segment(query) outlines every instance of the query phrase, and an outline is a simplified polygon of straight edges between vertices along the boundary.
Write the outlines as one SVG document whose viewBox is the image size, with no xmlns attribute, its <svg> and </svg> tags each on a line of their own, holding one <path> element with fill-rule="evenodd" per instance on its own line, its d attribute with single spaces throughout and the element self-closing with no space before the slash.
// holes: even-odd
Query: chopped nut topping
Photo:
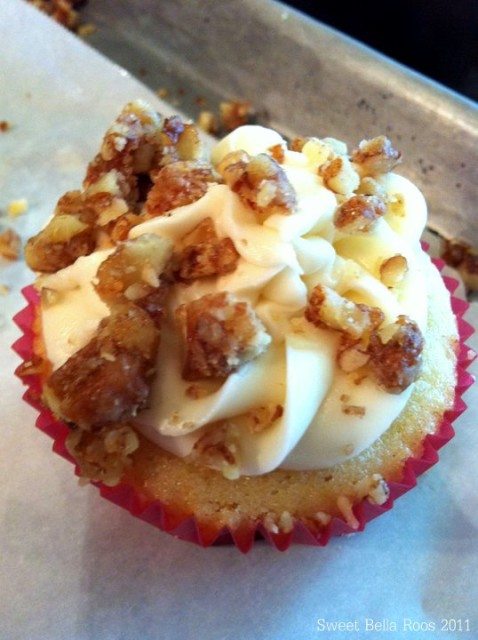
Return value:
<svg viewBox="0 0 478 640">
<path fill-rule="evenodd" d="M 218 166 L 218 170 L 222 175 L 227 185 L 238 194 L 242 201 L 258 213 L 261 222 L 271 214 L 289 214 L 293 212 L 296 206 L 296 194 L 283 169 L 274 159 L 267 154 L 260 154 L 251 158 L 247 153 L 242 151 L 229 153 Z"/>
<path fill-rule="evenodd" d="M 98 282 L 96 289 L 101 298 L 109 305 L 120 304 L 127 304 L 133 301 L 148 313 L 151 318 L 157 323 L 162 319 L 164 301 L 168 288 L 167 274 L 169 261 L 172 255 L 172 245 L 169 240 L 150 234 L 144 234 L 136 239 L 125 243 L 118 246 L 114 253 L 101 263 L 97 273 Z"/>
<path fill-rule="evenodd" d="M 69 432 L 65 443 L 68 451 L 74 457 L 80 468 L 81 478 L 90 481 L 102 482 L 108 486 L 114 486 L 120 481 L 125 468 L 131 464 L 131 455 L 139 446 L 138 436 L 132 427 L 124 423 L 116 424 L 106 424 L 99 430 L 92 433 L 77 428 Z"/>
<path fill-rule="evenodd" d="M 167 165 L 158 172 L 153 185 L 148 194 L 145 206 L 146 216 L 151 217 L 162 215 L 175 208 L 195 202 L 205 195 L 209 184 L 216 181 L 216 177 L 210 165 L 204 163 L 189 161 L 178 161 Z"/>
<path fill-rule="evenodd" d="M 176 266 L 175 270 L 179 279 L 185 281 L 189 281 L 199 278 L 215 275 L 222 275 L 234 271 L 240 256 L 236 250 L 230 238 L 219 239 L 216 234 L 212 218 L 206 218 L 189 234 L 183 240 L 184 248 L 176 257 Z"/>
<path fill-rule="evenodd" d="M 281 144 L 277 144 L 272 146 L 268 149 L 268 151 L 272 157 L 277 163 L 281 164 L 284 162 L 285 158 L 285 153 L 284 146 Z"/>
<path fill-rule="evenodd" d="M 31 4 L 49 16 L 54 20 L 63 26 L 73 31 L 77 30 L 79 23 L 79 18 L 78 14 L 73 7 L 79 4 L 79 0 L 28 0 Z"/>
<path fill-rule="evenodd" d="M 123 196 L 133 203 L 137 197 L 136 187 L 137 183 L 136 174 L 151 170 L 159 161 L 163 149 L 159 140 L 162 122 L 160 116 L 152 110 L 147 108 L 141 101 L 136 101 L 125 106 L 113 125 L 109 128 L 104 137 L 100 152 L 90 164 L 88 168 L 84 183 L 85 188 L 97 182 L 100 177 L 113 170 L 117 171 L 124 178 L 123 189 Z"/>
<path fill-rule="evenodd" d="M 391 393 L 402 393 L 411 383 L 415 381 L 419 373 L 421 365 L 421 358 L 424 342 L 422 334 L 417 324 L 406 316 L 400 315 L 394 324 L 383 328 L 388 333 L 393 330 L 391 337 L 384 344 L 379 331 L 371 333 L 369 349 L 370 357 L 369 365 L 379 385 Z"/>
<path fill-rule="evenodd" d="M 345 405 L 342 409 L 343 413 L 347 415 L 353 415 L 361 417 L 365 416 L 366 410 L 364 406 L 349 405 Z"/>
<path fill-rule="evenodd" d="M 17 260 L 19 256 L 21 247 L 21 240 L 19 235 L 11 228 L 8 228 L 1 232 L 0 233 L 0 256 L 8 260 Z"/>
<path fill-rule="evenodd" d="M 373 176 L 389 172 L 401 161 L 401 153 L 394 148 L 390 140 L 386 137 L 382 135 L 369 140 L 362 140 L 359 144 L 358 148 L 353 151 L 352 156 L 352 160 L 358 167 L 362 175 L 367 176 Z"/>
<path fill-rule="evenodd" d="M 121 177 L 122 196 L 131 204 L 136 204 L 141 198 L 141 177 L 155 174 L 162 166 L 179 161 L 195 161 L 200 157 L 202 145 L 197 130 L 193 124 L 184 124 L 178 116 L 162 120 L 158 114 L 144 105 L 141 101 L 128 103 L 105 135 L 100 152 L 89 166 L 83 187 L 87 188 L 94 184 L 104 175 L 115 170 Z"/>
<path fill-rule="evenodd" d="M 380 278 L 384 285 L 390 288 L 397 286 L 402 282 L 408 270 L 408 264 L 406 258 L 403 256 L 398 254 L 384 261 L 380 267 Z"/>
<path fill-rule="evenodd" d="M 56 414 L 86 430 L 97 428 L 111 422 L 118 422 L 129 418 L 146 405 L 149 396 L 151 379 L 154 374 L 156 354 L 159 343 L 159 324 L 162 314 L 167 282 L 158 280 L 158 287 L 144 282 L 144 266 L 149 265 L 159 277 L 166 268 L 172 249 L 169 241 L 149 234 L 119 246 L 100 266 L 97 275 L 97 290 L 101 298 L 110 306 L 111 315 L 102 320 L 96 333 L 87 345 L 78 351 L 50 376 L 44 390 L 48 404 Z M 144 296 L 132 303 L 124 293 L 137 284 L 144 284 Z"/>
<path fill-rule="evenodd" d="M 55 272 L 73 263 L 78 257 L 87 255 L 93 251 L 96 245 L 95 230 L 80 220 L 78 216 L 61 214 L 53 217 L 47 226 L 35 236 L 29 239 L 25 247 L 25 258 L 28 265 L 33 271 L 48 272 Z"/>
<path fill-rule="evenodd" d="M 130 418 L 137 410 L 144 408 L 149 397 L 150 383 L 154 369 L 154 362 L 159 342 L 159 333 L 154 323 L 145 311 L 131 304 L 123 310 L 113 313 L 102 321 L 97 332 L 88 344 L 73 355 L 58 369 L 51 375 L 44 390 L 47 403 L 57 415 L 87 430 L 112 422 L 117 422 Z M 114 360 L 104 359 L 101 353 L 108 353 L 114 356 Z"/>
<path fill-rule="evenodd" d="M 187 387 L 185 392 L 188 397 L 192 399 L 199 399 L 205 397 L 214 393 L 220 388 L 220 382 L 210 379 L 201 381 L 201 384 L 197 383 L 194 383 Z"/>
<path fill-rule="evenodd" d="M 248 427 L 252 434 L 261 432 L 272 425 L 273 423 L 283 415 L 283 409 L 282 405 L 272 403 L 267 405 L 259 407 L 250 411 L 246 415 Z"/>
<path fill-rule="evenodd" d="M 236 432 L 233 426 L 226 421 L 222 421 L 212 424 L 207 427 L 205 432 L 195 444 L 190 458 L 214 469 L 220 470 L 226 478 L 233 480 L 239 478 L 238 459 L 238 448 Z"/>
<path fill-rule="evenodd" d="M 348 159 L 347 157 L 338 156 L 319 167 L 319 173 L 322 177 L 326 186 L 337 194 L 347 195 L 356 190 L 359 185 L 360 180 L 359 176 Z"/>
<path fill-rule="evenodd" d="M 220 117 L 222 125 L 227 133 L 243 125 L 250 124 L 255 119 L 256 113 L 249 101 L 241 100 L 220 102 Z"/>
<path fill-rule="evenodd" d="M 359 186 L 356 191 L 357 195 L 376 196 L 384 202 L 388 199 L 387 191 L 373 178 L 369 176 L 366 176 L 361 179 Z"/>
<path fill-rule="evenodd" d="M 239 368 L 242 364 L 260 355 L 270 343 L 270 337 L 248 302 L 239 302 L 230 294 L 224 292 L 216 294 L 208 294 L 190 303 L 181 305 L 175 312 L 185 341 L 186 352 L 182 378 L 193 381 L 203 378 L 217 377 L 223 378 Z"/>
<path fill-rule="evenodd" d="M 305 316 L 308 321 L 319 327 L 324 327 L 343 332 L 353 338 L 357 339 L 377 328 L 383 322 L 384 316 L 380 309 L 363 304 L 357 304 L 344 298 L 328 287 L 318 284 L 313 290 L 305 311 Z"/>
<path fill-rule="evenodd" d="M 339 351 L 338 356 L 338 362 L 339 366 L 346 374 L 357 370 L 366 365 L 370 357 L 366 350 L 358 342 Z"/>
<path fill-rule="evenodd" d="M 302 152 L 303 148 L 306 143 L 310 138 L 306 137 L 297 137 L 295 138 L 294 138 L 290 141 L 289 146 L 290 150 L 297 152 Z"/>
<path fill-rule="evenodd" d="M 386 210 L 384 202 L 376 196 L 369 196 L 357 195 L 352 197 L 342 204 L 336 211 L 334 215 L 334 223 L 335 227 L 346 233 L 367 233 L 372 229 L 378 219 L 385 214 Z"/>
</svg>

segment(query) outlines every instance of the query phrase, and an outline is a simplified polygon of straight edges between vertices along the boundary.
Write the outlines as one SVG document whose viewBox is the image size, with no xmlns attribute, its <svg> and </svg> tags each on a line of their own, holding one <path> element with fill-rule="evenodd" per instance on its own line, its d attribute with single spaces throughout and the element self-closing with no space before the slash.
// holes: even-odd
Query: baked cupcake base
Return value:
<svg viewBox="0 0 478 640">
<path fill-rule="evenodd" d="M 186 467 L 183 461 L 163 452 L 145 441 L 138 451 L 130 476 L 134 485 L 127 482 L 112 488 L 95 482 L 103 497 L 128 510 L 132 514 L 177 537 L 205 546 L 224 543 L 233 543 L 243 552 L 250 550 L 255 540 L 263 538 L 280 550 L 285 550 L 293 543 L 325 546 L 330 537 L 363 530 L 366 523 L 392 507 L 394 500 L 417 484 L 415 478 L 438 461 L 437 451 L 454 435 L 452 422 L 467 408 L 460 395 L 471 385 L 473 378 L 465 370 L 475 356 L 464 342 L 474 331 L 462 318 L 469 305 L 461 299 L 452 296 L 452 307 L 457 319 L 460 341 L 457 352 L 457 381 L 453 403 L 435 430 L 425 437 L 411 434 L 409 448 L 412 454 L 401 458 L 395 469 L 391 470 L 386 479 L 390 493 L 384 504 L 374 504 L 365 498 L 348 510 L 347 503 L 329 519 L 325 515 L 322 523 L 316 519 L 293 520 L 280 512 L 280 500 L 274 512 L 274 501 L 270 502 L 267 511 L 275 513 L 282 520 L 280 528 L 273 519 L 270 524 L 263 517 L 260 525 L 251 519 L 237 525 L 232 524 L 237 506 L 232 496 L 229 507 L 230 513 L 222 514 L 224 521 L 201 512 L 190 503 L 179 504 L 173 487 L 161 491 L 163 500 L 154 499 L 158 488 L 152 489 L 151 477 L 147 481 L 144 472 L 148 464 Z M 30 369 L 23 364 L 21 374 L 22 381 L 28 386 L 24 399 L 40 412 L 36 426 L 52 437 L 54 451 L 74 463 L 65 446 L 68 427 L 54 416 L 40 401 L 41 391 L 40 378 L 33 365 Z M 23 293 L 29 305 L 14 318 L 24 335 L 12 346 L 25 363 L 34 361 L 34 321 L 38 295 L 33 287 L 27 287 Z M 301 484 L 309 482 L 311 474 L 327 475 L 326 471 L 316 472 L 291 472 Z M 212 473 L 217 480 L 217 473 L 203 467 L 200 475 L 204 488 L 209 487 Z M 455 279 L 445 277 L 444 282 L 450 294 L 455 291 L 458 283 Z M 278 470 L 276 474 L 290 485 L 290 472 Z M 435 261 L 437 268 L 443 268 L 442 261 Z M 247 486 L 248 479 L 244 478 L 238 481 Z M 220 475 L 220 482 L 231 483 Z M 394 437 L 392 428 L 388 437 Z M 267 484 L 267 478 L 258 481 Z M 275 481 L 273 491 L 278 487 Z"/>
</svg>

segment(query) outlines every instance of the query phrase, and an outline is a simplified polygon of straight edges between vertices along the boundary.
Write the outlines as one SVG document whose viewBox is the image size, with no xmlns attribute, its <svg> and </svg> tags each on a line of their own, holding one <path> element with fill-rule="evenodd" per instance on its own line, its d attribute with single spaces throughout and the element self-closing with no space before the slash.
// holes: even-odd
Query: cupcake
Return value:
<svg viewBox="0 0 478 640">
<path fill-rule="evenodd" d="M 455 405 L 460 340 L 446 285 L 419 242 L 427 217 L 425 200 L 414 184 L 394 171 L 402 157 L 385 136 L 362 141 L 351 152 L 337 139 L 302 138 L 287 142 L 275 131 L 256 125 L 240 126 L 206 154 L 195 127 L 176 117 L 164 119 L 139 100 L 127 105 L 107 132 L 99 152 L 88 167 L 82 189 L 62 196 L 49 223 L 25 247 L 26 262 L 38 274 L 35 284 L 32 357 L 18 371 L 28 381 L 34 378 L 41 400 L 43 424 L 59 422 L 57 448 L 66 447 L 82 480 L 98 484 L 103 494 L 160 527 L 203 544 L 230 539 L 245 551 L 260 534 L 284 549 L 293 540 L 323 545 L 331 534 L 361 530 L 365 521 L 391 506 L 393 498 L 411 485 L 410 460 L 428 464 L 430 440 L 451 437 L 443 422 Z"/>
</svg>

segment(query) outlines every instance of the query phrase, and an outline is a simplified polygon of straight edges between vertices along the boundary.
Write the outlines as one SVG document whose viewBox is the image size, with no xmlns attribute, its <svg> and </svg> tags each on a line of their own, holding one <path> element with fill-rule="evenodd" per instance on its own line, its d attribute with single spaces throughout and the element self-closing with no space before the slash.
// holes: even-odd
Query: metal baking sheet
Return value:
<svg viewBox="0 0 478 640">
<path fill-rule="evenodd" d="M 384 133 L 392 138 L 403 152 L 404 162 L 401 172 L 415 181 L 425 194 L 429 204 L 431 225 L 448 237 L 458 237 L 478 245 L 478 217 L 474 214 L 478 197 L 478 112 L 474 103 L 377 53 L 336 31 L 282 4 L 268 0 L 217 1 L 163 0 L 117 0 L 113 3 L 91 0 L 82 12 L 84 19 L 95 24 L 98 30 L 87 40 L 96 48 L 138 77 L 152 89 L 166 88 L 171 102 L 194 118 L 204 102 L 213 109 L 221 99 L 249 99 L 259 112 L 267 114 L 268 123 L 283 133 L 293 135 L 332 135 L 355 145 L 361 138 Z"/>
</svg>

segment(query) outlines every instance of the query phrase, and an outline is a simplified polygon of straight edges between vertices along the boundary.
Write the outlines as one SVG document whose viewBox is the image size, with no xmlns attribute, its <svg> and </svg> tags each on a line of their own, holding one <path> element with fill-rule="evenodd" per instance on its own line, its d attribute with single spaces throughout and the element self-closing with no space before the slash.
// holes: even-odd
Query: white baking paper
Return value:
<svg viewBox="0 0 478 640">
<path fill-rule="evenodd" d="M 441 463 L 419 479 L 419 487 L 398 500 L 393 510 L 367 526 L 365 533 L 333 540 L 325 549 L 295 546 L 283 554 L 261 543 L 245 556 L 232 547 L 203 549 L 166 535 L 100 498 L 94 487 L 79 488 L 71 465 L 51 452 L 51 440 L 33 427 L 36 415 L 21 399 L 22 387 L 12 374 L 19 361 L 9 348 L 19 334 L 10 317 L 24 305 L 19 290 L 33 278 L 22 262 L 0 264 L 0 282 L 12 288 L 10 295 L 0 298 L 3 325 L 0 330 L 1 386 L 0 445 L 0 639 L 5 640 L 147 640 L 222 639 L 305 640 L 323 638 L 478 638 L 478 505 L 477 478 L 478 441 L 476 391 L 466 394 L 472 408 L 456 423 L 457 437 L 441 452 Z M 0 211 L 13 199 L 28 198 L 28 213 L 12 221 L 2 217 L 26 239 L 42 225 L 62 192 L 79 186 L 86 163 L 95 151 L 103 131 L 127 100 L 144 96 L 164 112 L 171 111 L 136 80 L 19 0 L 0 0 L 0 119 L 12 122 L 12 130 L 0 135 Z"/>
</svg>

